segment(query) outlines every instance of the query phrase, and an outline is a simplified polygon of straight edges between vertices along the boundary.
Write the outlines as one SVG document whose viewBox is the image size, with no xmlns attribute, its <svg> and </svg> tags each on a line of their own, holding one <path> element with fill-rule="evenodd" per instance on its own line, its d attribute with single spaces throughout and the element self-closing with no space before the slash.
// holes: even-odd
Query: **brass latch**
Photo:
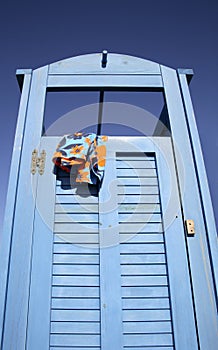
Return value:
<svg viewBox="0 0 218 350">
<path fill-rule="evenodd" d="M 34 176 L 36 173 L 37 168 L 39 168 L 39 174 L 42 175 L 43 175 L 45 166 L 46 154 L 45 150 L 42 150 L 42 151 L 39 158 L 38 156 L 38 152 L 35 148 L 32 153 L 31 170 L 31 172 Z"/>
<path fill-rule="evenodd" d="M 186 231 L 188 236 L 194 236 L 195 234 L 195 232 L 194 221 L 190 219 L 189 220 L 185 220 Z"/>
</svg>

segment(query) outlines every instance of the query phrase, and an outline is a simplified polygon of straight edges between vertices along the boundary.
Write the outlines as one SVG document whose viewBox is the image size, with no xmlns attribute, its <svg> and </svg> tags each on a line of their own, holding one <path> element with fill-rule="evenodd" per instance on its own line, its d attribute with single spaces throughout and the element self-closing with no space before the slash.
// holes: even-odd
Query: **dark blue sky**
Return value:
<svg viewBox="0 0 218 350">
<path fill-rule="evenodd" d="M 217 38 L 218 30 L 218 3 L 214 0 L 203 1 L 147 0 L 115 0 L 105 1 L 96 0 L 28 1 L 14 1 L 1 2 L 0 9 L 1 77 L 0 109 L 1 117 L 1 127 L 0 131 L 1 147 L 1 188 L 0 221 L 2 221 L 13 141 L 20 96 L 15 74 L 17 68 L 36 68 L 65 58 L 88 53 L 100 52 L 104 49 L 114 53 L 127 54 L 144 58 L 175 68 L 193 68 L 195 74 L 190 86 L 198 128 L 202 145 L 215 213 L 218 221 L 218 180 L 217 176 L 218 164 L 218 118 L 218 42 Z"/>
</svg>

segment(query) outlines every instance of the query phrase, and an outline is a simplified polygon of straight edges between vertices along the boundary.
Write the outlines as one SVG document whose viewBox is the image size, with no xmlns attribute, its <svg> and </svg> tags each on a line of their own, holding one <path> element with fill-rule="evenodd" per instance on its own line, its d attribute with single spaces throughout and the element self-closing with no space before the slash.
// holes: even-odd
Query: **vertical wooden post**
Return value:
<svg viewBox="0 0 218 350">
<path fill-rule="evenodd" d="M 196 235 L 191 238 L 186 238 L 187 250 L 190 266 L 190 276 L 192 283 L 196 322 L 198 331 L 199 346 L 202 350 L 207 349 L 216 350 L 217 344 L 217 314 L 215 297 L 213 287 L 213 282 L 206 239 L 205 224 L 203 218 L 198 186 L 192 151 L 187 127 L 183 103 L 176 71 L 167 67 L 161 66 L 165 94 L 169 115 L 178 174 L 178 180 L 181 185 L 183 170 L 185 171 L 185 184 L 184 189 L 181 193 L 181 201 L 183 212 L 183 220 L 188 219 L 193 219 L 195 223 Z M 183 162 L 178 162 L 180 157 Z"/>
<path fill-rule="evenodd" d="M 184 70 L 178 70 L 179 75 L 179 79 L 181 90 L 183 97 L 183 101 L 186 114 L 187 122 L 187 126 L 189 131 L 189 135 L 191 135 L 190 141 L 191 143 L 198 182 L 203 212 L 206 225 L 207 233 L 207 237 L 209 245 L 209 249 L 212 263 L 211 267 L 213 271 L 215 281 L 214 286 L 216 293 L 216 297 L 218 301 L 218 292 L 216 288 L 218 285 L 218 272 L 217 268 L 218 264 L 217 236 L 213 209 L 210 194 L 204 162 L 196 123 L 195 116 L 190 94 L 186 75 Z"/>
<path fill-rule="evenodd" d="M 12 245 L 10 261 L 10 274 L 8 280 L 8 288 L 5 315 L 5 329 L 3 337 L 2 350 L 11 349 L 18 350 L 25 349 L 27 322 L 28 308 L 29 288 L 31 268 L 32 242 L 32 235 L 35 201 L 34 190 L 31 184 L 31 174 L 30 170 L 32 150 L 38 147 L 41 136 L 42 125 L 43 121 L 48 67 L 46 66 L 33 72 L 26 118 L 25 129 L 23 136 L 23 143 L 20 164 L 16 164 L 17 169 L 19 165 L 19 175 L 16 193 L 16 206 L 14 210 L 13 221 L 13 230 Z M 24 94 L 28 93 L 24 89 Z"/>
<path fill-rule="evenodd" d="M 120 256 L 119 235 L 117 204 L 117 199 L 116 186 L 111 185 L 111 180 L 116 178 L 116 173 L 115 152 L 107 152 L 107 160 L 105 172 L 105 176 L 103 184 L 99 194 L 99 231 L 100 253 L 100 297 L 101 303 L 100 307 L 101 313 L 101 344 L 102 350 L 123 349 L 122 340 L 123 336 L 122 327 L 122 311 L 121 288 Z M 110 198 L 112 198 L 113 206 L 106 210 Z"/>
<path fill-rule="evenodd" d="M 156 139 L 157 152 L 156 152 L 159 182 L 161 197 L 162 210 L 164 214 L 163 218 L 164 232 L 166 247 L 167 264 L 169 273 L 169 280 L 170 296 L 172 308 L 173 330 L 175 344 L 175 348 L 178 350 L 188 349 L 197 350 L 198 348 L 196 329 L 195 325 L 191 286 L 190 282 L 186 276 L 189 276 L 188 265 L 184 236 L 184 228 L 182 224 L 182 217 L 178 187 L 176 175 L 171 142 L 167 142 L 164 137 Z M 184 288 L 179 288 L 179 286 L 185 282 Z M 172 193 L 170 201 L 168 197 L 169 193 Z M 185 324 L 186 329 L 183 328 Z M 167 181 L 166 179 L 171 179 Z"/>
<path fill-rule="evenodd" d="M 1 261 L 0 268 L 1 281 L 0 288 L 0 315 L 1 349 L 2 347 L 2 342 L 4 327 L 3 327 L 7 294 L 8 282 L 8 278 L 10 261 L 11 247 L 12 237 L 13 223 L 15 212 L 15 206 L 17 194 L 17 188 L 18 184 L 19 174 L 21 155 L 23 147 L 23 139 L 25 128 L 27 108 L 28 106 L 30 86 L 31 86 L 31 80 L 32 70 L 23 70 L 24 80 L 19 109 L 15 137 L 14 145 L 11 164 L 6 205 L 3 232 L 1 238 L 0 261 Z"/>
</svg>

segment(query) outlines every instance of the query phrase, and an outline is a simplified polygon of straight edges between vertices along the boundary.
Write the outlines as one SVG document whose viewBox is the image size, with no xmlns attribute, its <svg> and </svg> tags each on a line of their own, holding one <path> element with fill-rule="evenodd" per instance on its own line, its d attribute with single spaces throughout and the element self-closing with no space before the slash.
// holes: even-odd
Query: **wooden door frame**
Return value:
<svg viewBox="0 0 218 350">
<path fill-rule="evenodd" d="M 78 88 L 87 89 L 100 88 L 118 89 L 122 88 L 135 89 L 139 88 L 155 90 L 164 90 L 169 115 L 174 153 L 180 192 L 183 220 L 190 218 L 194 219 L 197 233 L 193 239 L 185 238 L 189 262 L 194 304 L 194 311 L 198 332 L 198 342 L 201 349 L 209 348 L 215 349 L 217 338 L 217 300 L 218 260 L 217 237 L 212 207 L 206 175 L 187 82 L 187 77 L 190 72 L 183 70 L 177 71 L 157 63 L 126 55 L 110 54 L 108 58 L 108 64 L 106 68 L 101 67 L 101 54 L 91 54 L 68 59 L 34 70 L 19 70 L 19 76 L 24 76 L 24 81 L 19 112 L 17 128 L 9 182 L 5 218 L 0 255 L 0 269 L 2 284 L 0 291 L 0 326 L 2 338 L 1 344 L 3 349 L 10 347 L 21 350 L 25 348 L 31 263 L 32 227 L 34 208 L 34 200 L 29 187 L 31 175 L 29 171 L 32 150 L 39 145 L 42 129 L 46 93 L 46 89 L 73 89 Z M 181 179 L 180 157 L 185 165 L 186 180 L 184 191 L 181 190 Z M 25 221 L 21 219 L 23 214 L 28 212 L 30 214 L 25 217 Z M 23 270 L 18 269 L 21 264 Z"/>
</svg>

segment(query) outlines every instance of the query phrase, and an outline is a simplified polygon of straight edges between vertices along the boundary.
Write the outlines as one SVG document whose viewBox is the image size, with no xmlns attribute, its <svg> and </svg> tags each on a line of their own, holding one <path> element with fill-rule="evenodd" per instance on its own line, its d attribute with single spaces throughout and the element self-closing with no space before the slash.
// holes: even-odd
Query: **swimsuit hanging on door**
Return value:
<svg viewBox="0 0 218 350">
<path fill-rule="evenodd" d="M 61 140 L 57 147 L 52 159 L 55 165 L 63 170 L 68 173 L 75 173 L 75 181 L 78 183 L 87 183 L 96 185 L 99 181 L 101 182 L 103 178 L 105 166 L 106 158 L 106 146 L 107 136 L 98 136 L 93 133 L 85 134 L 77 132 L 71 135 L 65 135 Z"/>
</svg>

